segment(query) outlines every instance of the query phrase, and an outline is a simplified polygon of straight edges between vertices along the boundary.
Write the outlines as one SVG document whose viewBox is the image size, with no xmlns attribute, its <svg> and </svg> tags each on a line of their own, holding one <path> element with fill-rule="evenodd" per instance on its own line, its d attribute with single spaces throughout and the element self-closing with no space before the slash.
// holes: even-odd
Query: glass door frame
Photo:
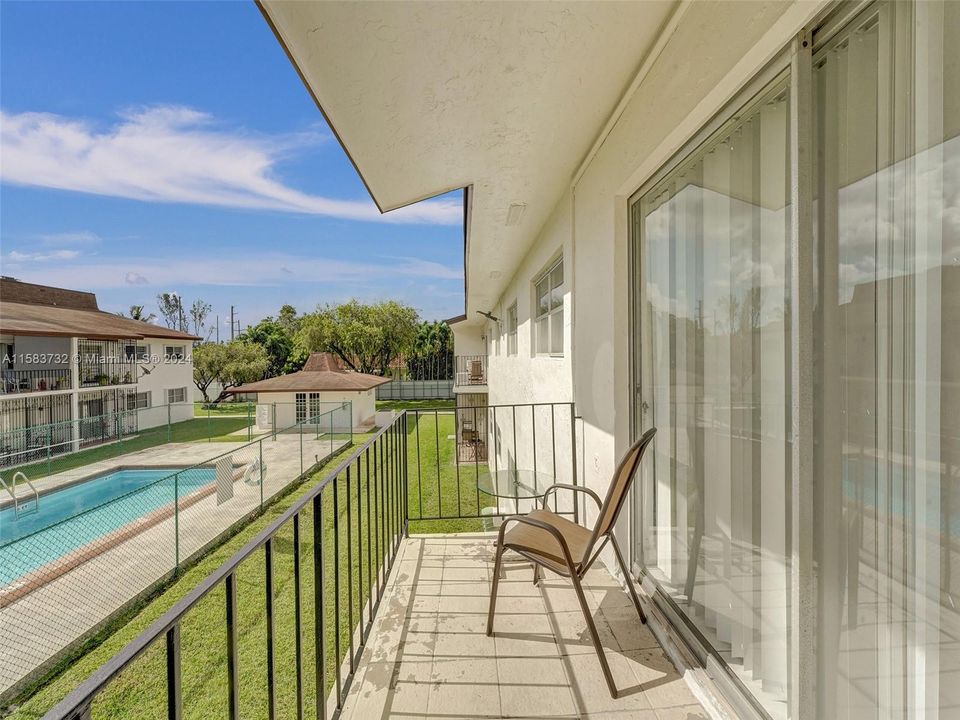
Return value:
<svg viewBox="0 0 960 720">
<path fill-rule="evenodd" d="M 711 137 L 785 73 L 789 76 L 790 109 L 789 120 L 791 229 L 789 239 L 792 274 L 787 280 L 791 293 L 791 434 L 790 542 L 789 691 L 789 715 L 792 720 L 816 720 L 816 634 L 817 612 L 814 568 L 813 415 L 814 354 L 813 313 L 816 296 L 814 269 L 814 218 L 812 206 L 814 192 L 813 81 L 814 38 L 819 47 L 873 4 L 873 0 L 828 7 L 802 30 L 666 162 L 627 199 L 628 294 L 630 409 L 630 439 L 636 439 L 645 428 L 643 414 L 649 406 L 643 395 L 644 354 L 649 351 L 649 324 L 642 322 L 642 240 L 633 221 L 633 208 L 640 199 L 683 163 Z M 629 559 L 631 571 L 690 652 L 698 658 L 729 701 L 745 717 L 771 717 L 712 646 L 645 569 L 642 543 L 646 482 L 636 482 L 632 492 L 629 531 Z"/>
</svg>

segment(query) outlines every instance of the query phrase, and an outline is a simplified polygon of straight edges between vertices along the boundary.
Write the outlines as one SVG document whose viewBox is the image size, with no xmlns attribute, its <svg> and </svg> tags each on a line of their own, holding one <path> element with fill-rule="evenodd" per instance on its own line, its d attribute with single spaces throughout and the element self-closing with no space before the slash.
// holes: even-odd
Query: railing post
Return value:
<svg viewBox="0 0 960 720">
<path fill-rule="evenodd" d="M 264 477 L 265 475 L 263 461 L 263 442 L 261 439 L 258 443 L 259 457 L 259 480 L 260 506 L 261 514 L 263 510 L 264 496 Z M 276 433 L 274 433 L 274 440 L 276 437 Z"/>
<path fill-rule="evenodd" d="M 183 713 L 181 669 L 181 653 L 180 626 L 179 622 L 169 629 L 166 634 L 167 697 L 168 720 L 181 720 Z"/>
<path fill-rule="evenodd" d="M 208 442 L 211 442 L 212 435 L 211 428 L 211 408 L 209 402 L 207 405 L 207 424 Z"/>
<path fill-rule="evenodd" d="M 303 425 L 301 422 L 299 429 L 299 443 L 300 465 L 300 476 L 302 477 L 304 473 L 303 454 Z"/>
<path fill-rule="evenodd" d="M 248 441 L 252 440 L 252 419 L 251 415 L 252 407 L 252 403 L 247 402 L 247 421 Z"/>
<path fill-rule="evenodd" d="M 278 425 L 276 412 L 277 410 L 277 405 L 275 401 L 272 405 L 273 410 L 272 427 L 273 432 L 272 434 L 272 438 L 274 442 L 277 440 L 277 433 Z"/>
<path fill-rule="evenodd" d="M 575 408 L 572 402 L 569 406 L 571 435 L 571 454 L 572 476 L 571 484 L 577 485 L 577 463 L 576 452 L 577 448 L 575 422 Z M 575 496 L 573 510 L 575 523 L 579 523 L 579 502 Z"/>
<path fill-rule="evenodd" d="M 402 414 L 402 430 L 403 434 L 402 447 L 402 471 L 403 493 L 403 501 L 404 537 L 409 538 L 409 510 L 408 487 L 408 439 L 407 412 L 404 410 Z M 455 443 L 455 453 L 456 451 L 456 441 Z M 458 458 L 453 458 L 457 462 Z"/>
<path fill-rule="evenodd" d="M 167 441 L 168 443 L 172 441 L 172 427 L 171 410 L 169 402 L 167 404 Z"/>
</svg>

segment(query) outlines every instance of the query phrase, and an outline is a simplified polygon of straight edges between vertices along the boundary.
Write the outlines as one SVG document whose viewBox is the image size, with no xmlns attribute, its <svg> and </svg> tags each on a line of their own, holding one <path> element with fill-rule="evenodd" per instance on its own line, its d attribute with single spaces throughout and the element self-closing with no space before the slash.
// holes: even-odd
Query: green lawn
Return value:
<svg viewBox="0 0 960 720">
<path fill-rule="evenodd" d="M 385 400 L 377 401 L 376 405 L 378 410 L 403 410 L 426 409 L 454 409 L 456 405 L 456 400 L 433 400 Z"/>
<path fill-rule="evenodd" d="M 195 442 L 245 442 L 248 438 L 247 434 L 232 435 L 237 431 L 247 427 L 247 419 L 243 417 L 211 417 L 184 421 L 138 431 L 136 435 L 74 453 L 52 456 L 15 469 L 23 472 L 32 480 L 148 448 L 168 443 Z M 13 468 L 5 473 L 12 475 Z"/>
<path fill-rule="evenodd" d="M 411 522 L 411 533 L 442 533 L 478 531 L 484 529 L 483 521 L 477 518 L 481 509 L 495 504 L 490 496 L 477 492 L 477 480 L 488 470 L 485 462 L 456 464 L 455 417 L 454 412 L 407 412 L 408 444 L 409 509 L 411 518 L 443 517 L 448 519 Z M 457 519 L 459 515 L 468 519 Z"/>
<path fill-rule="evenodd" d="M 337 501 L 335 505 L 333 482 L 324 491 L 324 603 L 326 658 L 326 694 L 334 683 L 337 664 L 334 590 L 335 562 L 340 566 L 340 659 L 345 658 L 349 647 L 349 607 L 353 608 L 354 625 L 359 621 L 361 609 L 367 618 L 370 585 L 376 588 L 379 558 L 387 546 L 368 520 L 368 490 L 371 519 L 380 527 L 382 486 L 373 475 L 368 487 L 365 458 L 360 458 L 348 490 L 345 474 L 336 484 Z M 264 514 L 187 570 L 160 595 L 135 613 L 121 626 L 90 641 L 88 653 L 62 663 L 61 672 L 13 712 L 13 719 L 38 718 L 232 555 L 240 547 L 309 490 L 325 475 L 322 469 L 308 481 L 265 510 Z M 187 614 L 182 625 L 182 671 L 185 718 L 206 718 L 227 715 L 226 634 L 224 612 L 224 588 L 220 586 Z M 237 570 L 241 717 L 265 717 L 267 713 L 266 670 L 265 574 L 264 553 L 261 549 Z M 296 717 L 296 670 L 294 606 L 293 527 L 288 523 L 274 538 L 274 598 L 278 717 Z M 136 719 L 165 716 L 166 689 L 163 638 L 114 681 L 94 705 L 93 718 Z M 314 517 L 311 504 L 301 513 L 302 646 L 305 718 L 315 717 L 315 651 L 313 535 Z M 327 469 L 344 458 L 344 454 L 327 463 Z M 356 435 L 355 441 L 361 445 L 369 436 Z M 340 543 L 340 556 L 334 554 L 335 541 Z M 348 533 L 352 547 L 348 562 Z M 348 521 L 348 493 L 351 516 Z"/>
<path fill-rule="evenodd" d="M 255 404 L 251 403 L 223 403 L 213 406 L 208 406 L 203 402 L 194 402 L 194 416 L 198 418 L 210 415 L 215 416 L 239 416 L 246 417 L 248 416 L 253 417 L 255 413 Z"/>
<path fill-rule="evenodd" d="M 372 583 L 374 589 L 384 547 L 376 532 L 368 532 L 382 502 L 382 487 L 374 475 L 368 486 L 365 454 L 351 466 L 349 522 L 345 475 L 323 491 L 325 580 L 324 597 L 326 660 L 324 671 L 327 694 L 335 680 L 336 657 L 345 659 L 350 635 L 349 608 L 353 606 L 353 624 L 358 622 Z M 486 470 L 485 464 L 455 464 L 454 413 L 408 414 L 408 505 L 411 518 L 465 515 L 473 519 L 411 520 L 410 532 L 450 532 L 482 530 L 482 521 L 475 518 L 480 508 L 493 504 L 487 496 L 477 493 L 476 478 Z M 186 570 L 164 592 L 109 631 L 89 642 L 87 653 L 64 661 L 58 674 L 19 707 L 11 717 L 19 719 L 38 718 L 188 592 L 325 475 L 322 469 L 312 479 L 266 509 L 264 514 Z M 182 675 L 185 718 L 224 717 L 227 713 L 226 639 L 223 586 L 218 588 L 187 614 L 182 625 Z M 266 667 L 265 572 L 263 551 L 258 551 L 237 570 L 241 718 L 267 716 Z M 293 530 L 289 524 L 274 539 L 274 603 L 278 718 L 296 718 L 296 669 L 294 609 Z M 94 706 L 93 718 L 137 720 L 165 716 L 165 652 L 161 640 L 114 681 Z M 306 718 L 315 718 L 313 512 L 309 505 L 301 515 L 302 601 L 302 670 Z M 336 652 L 334 581 L 336 562 L 340 568 L 340 653 Z M 354 435 L 356 445 L 362 445 L 370 435 Z M 335 530 L 334 484 L 337 492 L 337 521 Z M 336 540 L 340 546 L 339 557 L 333 552 Z M 343 458 L 343 454 L 327 465 L 327 469 Z M 351 551 L 347 553 L 348 525 Z"/>
</svg>

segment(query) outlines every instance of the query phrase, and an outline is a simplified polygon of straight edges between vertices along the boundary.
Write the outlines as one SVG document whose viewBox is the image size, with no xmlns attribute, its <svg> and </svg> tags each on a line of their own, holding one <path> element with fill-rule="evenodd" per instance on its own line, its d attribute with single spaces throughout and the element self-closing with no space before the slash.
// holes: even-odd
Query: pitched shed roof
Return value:
<svg viewBox="0 0 960 720">
<path fill-rule="evenodd" d="M 198 340 L 198 336 L 99 310 L 95 295 L 90 293 L 27 283 L 3 277 L 0 281 L 0 333 L 15 335 L 81 337 L 100 339 L 126 339 L 159 338 Z"/>
<path fill-rule="evenodd" d="M 298 372 L 279 376 L 232 388 L 228 392 L 235 394 L 280 392 L 365 391 L 390 382 L 391 378 L 349 371 L 343 368 L 339 358 L 331 353 L 312 353 L 305 364 L 304 369 Z"/>
</svg>

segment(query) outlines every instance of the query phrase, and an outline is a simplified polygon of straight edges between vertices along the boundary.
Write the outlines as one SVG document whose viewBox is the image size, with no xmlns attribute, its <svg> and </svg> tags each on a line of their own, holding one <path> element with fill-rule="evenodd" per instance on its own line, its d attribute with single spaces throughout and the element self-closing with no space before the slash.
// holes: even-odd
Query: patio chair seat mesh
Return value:
<svg viewBox="0 0 960 720">
<path fill-rule="evenodd" d="M 565 575 L 569 574 L 566 562 L 555 538 L 547 530 L 522 523 L 517 523 L 504 534 L 504 546 L 514 550 L 533 559 L 535 558 L 556 572 Z M 590 546 L 592 531 L 548 510 L 541 509 L 530 512 L 527 517 L 549 524 L 558 529 L 565 540 L 576 569 L 586 560 L 585 555 Z"/>
</svg>

